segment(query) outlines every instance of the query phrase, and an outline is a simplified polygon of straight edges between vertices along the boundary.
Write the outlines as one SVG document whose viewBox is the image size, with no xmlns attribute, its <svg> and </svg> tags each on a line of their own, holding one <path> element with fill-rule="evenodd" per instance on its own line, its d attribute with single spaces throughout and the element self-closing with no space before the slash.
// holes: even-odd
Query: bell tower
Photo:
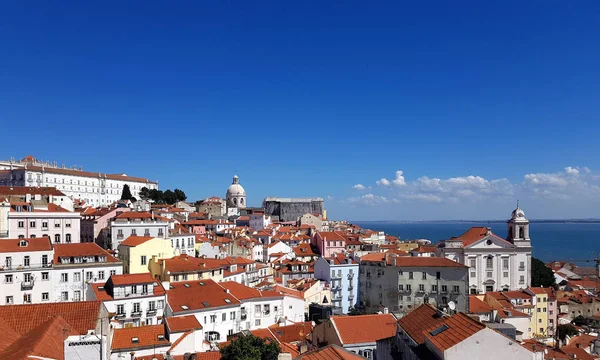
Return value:
<svg viewBox="0 0 600 360">
<path fill-rule="evenodd" d="M 516 209 L 512 211 L 511 219 L 507 221 L 508 227 L 508 231 L 507 240 L 515 245 L 520 246 L 531 246 L 529 234 L 529 220 L 525 216 L 524 211 L 520 208 L 518 200 Z"/>
</svg>

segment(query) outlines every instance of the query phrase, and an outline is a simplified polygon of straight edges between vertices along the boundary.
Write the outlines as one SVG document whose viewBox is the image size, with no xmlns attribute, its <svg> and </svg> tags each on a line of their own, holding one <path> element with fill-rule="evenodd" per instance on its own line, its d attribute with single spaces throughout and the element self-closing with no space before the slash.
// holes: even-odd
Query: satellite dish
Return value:
<svg viewBox="0 0 600 360">
<path fill-rule="evenodd" d="M 451 310 L 455 310 L 456 308 L 456 304 L 452 301 L 451 300 L 448 304 L 449 309 Z"/>
</svg>

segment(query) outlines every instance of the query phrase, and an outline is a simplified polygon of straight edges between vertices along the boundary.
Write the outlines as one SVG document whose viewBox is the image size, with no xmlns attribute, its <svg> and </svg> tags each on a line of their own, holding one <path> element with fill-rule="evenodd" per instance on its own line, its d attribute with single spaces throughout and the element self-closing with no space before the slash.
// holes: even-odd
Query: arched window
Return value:
<svg viewBox="0 0 600 360">
<path fill-rule="evenodd" d="M 508 234 L 508 238 L 511 239 L 513 238 L 513 230 L 512 226 L 509 226 Z"/>
<path fill-rule="evenodd" d="M 55 243 L 60 243 L 61 239 L 60 238 L 60 234 L 55 234 Z"/>
<path fill-rule="evenodd" d="M 524 237 L 524 228 L 522 225 L 519 229 L 519 238 L 523 239 Z"/>
<path fill-rule="evenodd" d="M 237 205 L 237 198 L 233 198 L 233 204 L 236 205 Z"/>
<path fill-rule="evenodd" d="M 240 198 L 240 205 L 243 205 L 244 203 L 244 199 L 242 198 Z"/>
</svg>

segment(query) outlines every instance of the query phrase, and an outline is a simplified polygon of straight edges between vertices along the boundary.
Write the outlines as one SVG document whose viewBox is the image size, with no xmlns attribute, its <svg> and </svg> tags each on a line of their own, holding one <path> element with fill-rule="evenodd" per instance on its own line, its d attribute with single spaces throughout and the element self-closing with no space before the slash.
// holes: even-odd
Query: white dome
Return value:
<svg viewBox="0 0 600 360">
<path fill-rule="evenodd" d="M 514 209 L 511 215 L 511 219 L 525 219 L 525 214 L 523 210 L 518 206 L 517 207 L 515 210 Z"/>
<path fill-rule="evenodd" d="M 233 183 L 229 186 L 227 190 L 226 197 L 228 199 L 232 197 L 237 197 L 241 196 L 245 197 L 246 193 L 244 189 L 239 183 L 239 179 L 237 175 L 234 175 L 233 179 Z"/>
</svg>

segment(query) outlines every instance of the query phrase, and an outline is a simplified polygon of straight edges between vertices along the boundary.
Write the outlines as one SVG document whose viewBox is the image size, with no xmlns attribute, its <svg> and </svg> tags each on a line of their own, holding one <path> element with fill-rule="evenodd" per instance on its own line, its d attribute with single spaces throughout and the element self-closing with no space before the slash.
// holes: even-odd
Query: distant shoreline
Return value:
<svg viewBox="0 0 600 360">
<path fill-rule="evenodd" d="M 348 222 L 353 223 L 379 223 L 398 224 L 421 223 L 506 223 L 507 220 L 417 220 L 413 221 L 393 220 L 354 220 Z M 572 223 L 574 224 L 589 223 L 591 224 L 600 223 L 600 219 L 532 219 L 529 223 L 558 223 L 563 224 Z"/>
</svg>

